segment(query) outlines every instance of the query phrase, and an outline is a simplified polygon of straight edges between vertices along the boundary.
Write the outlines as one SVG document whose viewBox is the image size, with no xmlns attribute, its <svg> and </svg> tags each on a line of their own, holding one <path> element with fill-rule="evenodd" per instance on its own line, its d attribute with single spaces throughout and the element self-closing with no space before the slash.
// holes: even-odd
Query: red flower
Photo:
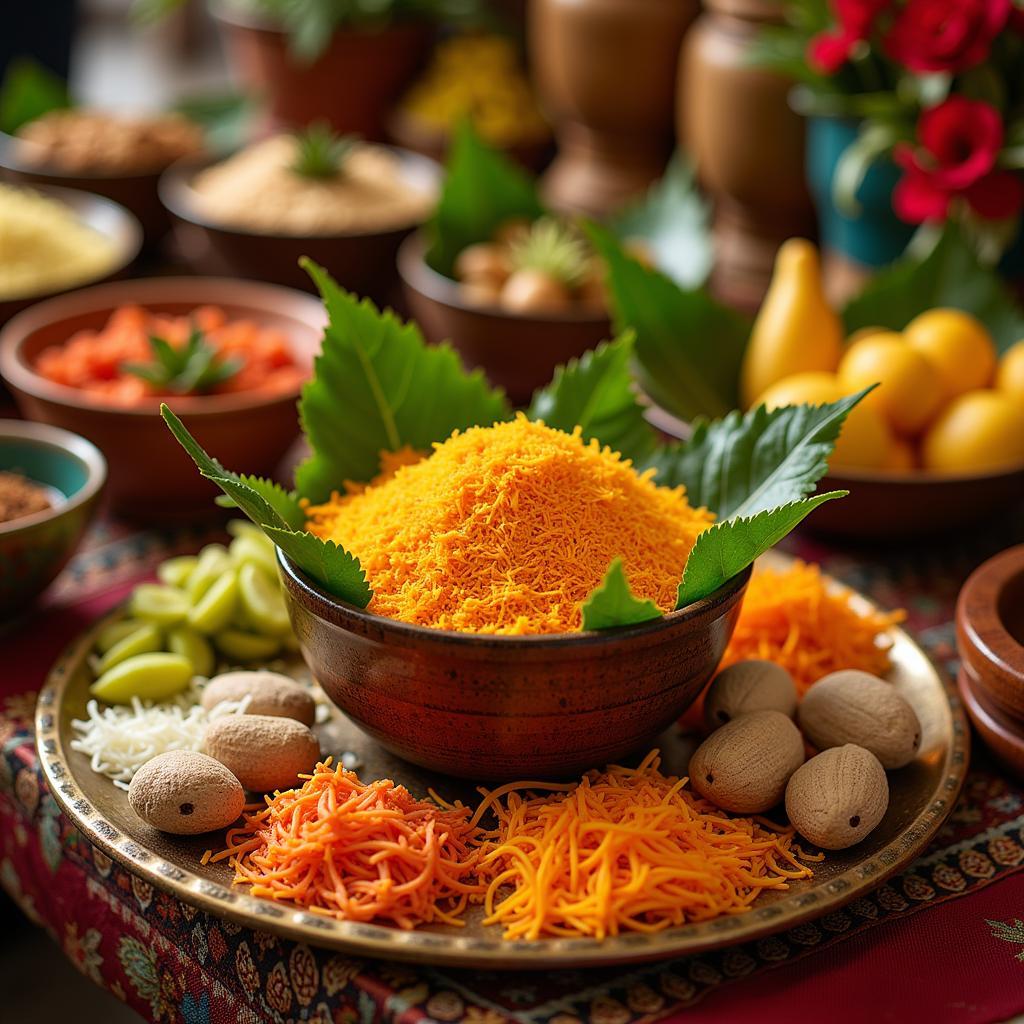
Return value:
<svg viewBox="0 0 1024 1024">
<path fill-rule="evenodd" d="M 909 0 L 895 19 L 885 41 L 887 53 L 895 60 L 915 72 L 960 72 L 981 63 L 988 55 L 992 41 L 1005 25 L 1010 14 L 1011 0 Z"/>
<path fill-rule="evenodd" d="M 919 147 L 899 146 L 893 154 L 897 164 L 903 168 L 904 175 L 894 190 L 893 205 L 898 217 L 912 223 L 946 219 L 952 198 L 961 195 L 982 218 L 998 220 L 1016 215 L 1024 204 L 1024 184 L 1016 174 L 994 168 L 1003 142 L 1003 127 L 998 111 L 984 102 L 953 96 L 922 114 L 918 124 Z"/>
<path fill-rule="evenodd" d="M 831 5 L 837 23 L 831 30 L 823 32 L 812 38 L 808 46 L 807 59 L 812 67 L 824 74 L 834 74 L 849 58 L 851 52 L 856 43 L 867 38 L 878 15 L 889 6 L 891 0 L 832 0 Z"/>
</svg>

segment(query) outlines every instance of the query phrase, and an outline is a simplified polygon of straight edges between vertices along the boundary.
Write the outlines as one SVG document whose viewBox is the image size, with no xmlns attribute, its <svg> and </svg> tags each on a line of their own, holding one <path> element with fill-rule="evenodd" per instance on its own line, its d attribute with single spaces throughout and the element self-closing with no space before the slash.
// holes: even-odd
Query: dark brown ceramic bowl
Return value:
<svg viewBox="0 0 1024 1024">
<path fill-rule="evenodd" d="M 751 570 L 743 571 L 708 598 L 656 621 L 613 631 L 525 637 L 488 636 L 431 629 L 381 617 L 342 602 L 318 588 L 282 554 L 279 559 L 290 616 L 306 662 L 326 693 L 356 724 L 392 752 L 427 769 L 483 781 L 571 776 L 634 752 L 674 722 L 697 697 L 716 669 L 733 631 Z"/>
<path fill-rule="evenodd" d="M 170 226 L 170 220 L 159 198 L 157 188 L 161 170 L 156 170 L 120 175 L 66 171 L 54 166 L 26 161 L 17 155 L 17 138 L 0 132 L 0 170 L 8 180 L 26 184 L 54 186 L 80 190 L 105 197 L 128 210 L 140 223 L 147 245 L 157 243 L 166 233 Z"/>
<path fill-rule="evenodd" d="M 584 310 L 542 316 L 511 313 L 496 306 L 470 305 L 462 298 L 457 282 L 433 270 L 424 260 L 425 238 L 419 232 L 404 241 L 398 253 L 398 267 L 410 313 L 431 344 L 449 340 L 469 369 L 481 368 L 492 383 L 503 388 L 513 403 L 518 405 L 528 403 L 534 391 L 550 381 L 554 368 L 580 355 L 611 336 L 611 326 L 607 315 Z"/>
<path fill-rule="evenodd" d="M 65 341 L 79 329 L 99 329 L 117 307 L 133 303 L 155 311 L 183 315 L 204 304 L 220 305 L 230 319 L 249 318 L 287 332 L 298 364 L 310 373 L 322 336 L 325 314 L 320 301 L 304 293 L 258 282 L 210 278 L 160 278 L 119 282 L 86 289 L 42 302 L 16 316 L 0 333 L 0 370 L 24 417 L 68 429 L 89 439 L 103 451 L 109 463 L 108 495 L 118 513 L 161 520 L 187 519 L 212 510 L 217 489 L 202 477 L 160 418 L 158 398 L 132 408 L 115 406 L 39 376 L 32 367 L 42 349 Z M 244 393 L 176 398 L 167 401 L 200 443 L 235 471 L 271 476 L 298 434 L 297 388 L 271 397 Z"/>
<path fill-rule="evenodd" d="M 843 500 L 823 504 L 807 522 L 807 528 L 817 533 L 853 539 L 878 540 L 898 540 L 948 532 L 975 524 L 1024 501 L 1024 467 L 975 475 L 945 475 L 926 471 L 881 473 L 866 470 L 840 469 L 829 473 L 819 484 L 819 490 L 845 489 L 850 492 Z M 645 413 L 650 423 L 670 437 L 686 439 L 690 432 L 685 422 L 652 403 Z"/>
<path fill-rule="evenodd" d="M 33 186 L 35 191 L 66 204 L 81 221 L 109 240 L 116 250 L 116 260 L 102 277 L 80 284 L 89 285 L 119 277 L 133 263 L 141 247 L 142 235 L 138 222 L 126 209 L 104 197 L 72 189 L 47 186 Z M 33 304 L 70 290 L 66 288 L 25 297 L 0 300 L 0 325 L 22 310 Z"/>
<path fill-rule="evenodd" d="M 967 672 L 962 670 L 958 675 L 958 689 L 968 715 L 977 733 L 999 761 L 1013 774 L 1024 780 L 1024 736 L 1019 722 L 1005 715 L 988 701 L 986 695 L 977 688 L 973 679 Z"/>
<path fill-rule="evenodd" d="M 181 250 L 196 269 L 223 268 L 225 272 L 307 290 L 315 289 L 308 275 L 298 263 L 304 255 L 326 268 L 341 286 L 382 303 L 389 303 L 395 279 L 395 258 L 401 240 L 418 225 L 410 224 L 404 228 L 330 235 L 293 235 L 260 233 L 217 223 L 200 212 L 191 183 L 197 174 L 222 158 L 183 161 L 167 170 L 159 183 L 160 197 L 173 218 Z M 422 155 L 392 148 L 399 160 L 404 178 L 412 187 L 433 193 L 440 182 L 441 168 Z"/>
</svg>

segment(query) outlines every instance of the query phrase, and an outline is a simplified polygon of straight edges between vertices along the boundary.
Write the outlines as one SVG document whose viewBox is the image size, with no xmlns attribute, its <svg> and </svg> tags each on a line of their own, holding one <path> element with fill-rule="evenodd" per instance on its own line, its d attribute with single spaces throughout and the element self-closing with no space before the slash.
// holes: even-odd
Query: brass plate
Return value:
<svg viewBox="0 0 1024 1024">
<path fill-rule="evenodd" d="M 951 684 L 903 630 L 894 629 L 892 682 L 914 707 L 924 728 L 921 752 L 915 763 L 890 775 L 891 803 L 883 822 L 862 844 L 848 851 L 828 855 L 811 880 L 797 882 L 786 892 L 765 892 L 749 913 L 650 934 L 632 933 L 600 942 L 588 939 L 505 942 L 496 928 L 482 926 L 480 908 L 470 911 L 466 928 L 433 927 L 407 932 L 385 926 L 330 920 L 287 905 L 249 896 L 245 887 L 232 887 L 232 871 L 225 863 L 203 866 L 198 863 L 204 850 L 221 842 L 217 834 L 193 839 L 163 835 L 140 821 L 130 809 L 124 792 L 90 769 L 88 757 L 70 749 L 71 719 L 84 717 L 90 679 L 85 660 L 99 627 L 122 613 L 117 610 L 73 642 L 56 663 L 39 697 L 36 718 L 37 743 L 47 783 L 63 810 L 92 843 L 150 883 L 211 914 L 298 941 L 364 956 L 442 965 L 496 969 L 526 969 L 601 966 L 676 957 L 757 939 L 835 910 L 905 867 L 924 849 L 953 808 L 967 771 L 970 731 Z M 431 785 L 444 797 L 473 801 L 477 795 L 466 784 L 427 773 L 388 754 L 335 710 L 331 720 L 318 728 L 326 752 L 354 751 L 361 763 L 357 769 L 363 778 L 391 777 L 422 796 Z M 666 771 L 683 775 L 692 744 L 673 731 L 659 738 Z"/>
</svg>

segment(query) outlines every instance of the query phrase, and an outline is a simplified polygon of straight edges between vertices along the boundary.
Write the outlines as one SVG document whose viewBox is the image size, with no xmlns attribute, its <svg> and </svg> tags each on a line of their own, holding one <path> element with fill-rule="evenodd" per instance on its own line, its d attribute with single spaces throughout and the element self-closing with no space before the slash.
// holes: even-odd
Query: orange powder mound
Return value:
<svg viewBox="0 0 1024 1024">
<path fill-rule="evenodd" d="M 654 932 L 688 922 L 745 912 L 764 889 L 786 889 L 790 880 L 811 877 L 811 869 L 798 860 L 792 831 L 750 818 L 732 818 L 683 788 L 686 780 L 660 774 L 658 752 L 652 751 L 637 770 L 616 766 L 586 774 L 580 783 L 564 785 L 530 782 L 508 784 L 488 793 L 473 817 L 474 824 L 489 810 L 497 816 L 497 826 L 482 837 L 480 875 L 489 882 L 485 901 L 486 923 L 503 926 L 505 938 L 602 937 L 628 931 Z"/>
<path fill-rule="evenodd" d="M 601 581 L 614 557 L 621 557 L 633 592 L 669 612 L 674 606 L 683 568 L 698 534 L 714 521 L 710 511 L 690 507 L 683 488 L 657 487 L 650 471 L 639 475 L 628 460 L 595 442 L 519 417 L 509 422 L 457 432 L 417 463 L 386 467 L 385 477 L 354 494 L 336 495 L 324 505 L 306 507 L 308 530 L 322 538 L 336 541 L 358 557 L 374 592 L 370 610 L 377 614 L 424 626 L 478 633 L 527 634 L 571 632 L 581 627 L 581 604 Z"/>
<path fill-rule="evenodd" d="M 764 659 L 779 663 L 791 673 L 801 694 L 825 675 L 843 669 L 857 669 L 884 676 L 890 667 L 889 652 L 892 643 L 883 635 L 891 626 L 904 620 L 907 614 L 901 610 L 888 613 L 858 610 L 853 607 L 851 592 L 828 591 L 818 566 L 797 561 L 785 570 L 760 569 L 754 573 L 746 592 L 737 625 L 719 669 L 744 659 Z"/>
<path fill-rule="evenodd" d="M 413 798 L 405 788 L 385 779 L 363 785 L 355 774 L 340 767 L 331 770 L 329 759 L 304 778 L 303 786 L 266 797 L 266 807 L 245 813 L 243 825 L 227 832 L 227 849 L 205 860 L 231 858 L 236 882 L 250 884 L 252 895 L 293 902 L 315 913 L 352 921 L 385 921 L 407 930 L 421 923 L 439 922 L 458 925 L 471 896 L 480 897 L 484 889 L 472 876 L 479 856 L 470 846 L 476 829 L 470 825 L 468 807 L 443 807 Z"/>
</svg>

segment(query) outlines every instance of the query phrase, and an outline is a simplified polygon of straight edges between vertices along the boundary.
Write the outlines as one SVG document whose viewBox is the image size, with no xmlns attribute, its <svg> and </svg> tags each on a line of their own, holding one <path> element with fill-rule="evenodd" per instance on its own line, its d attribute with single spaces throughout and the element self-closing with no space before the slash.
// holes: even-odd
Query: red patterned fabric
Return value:
<svg viewBox="0 0 1024 1024">
<path fill-rule="evenodd" d="M 773 937 L 717 953 L 628 969 L 534 974 L 427 969 L 353 959 L 219 921 L 152 889 L 91 847 L 63 817 L 41 783 L 31 731 L 34 695 L 58 650 L 171 551 L 194 549 L 206 539 L 199 535 L 119 534 L 104 528 L 60 582 L 46 609 L 0 637 L 0 883 L 32 919 L 52 932 L 77 968 L 150 1020 L 196 1024 L 319 1022 L 423 1024 L 433 1021 L 484 1024 L 636 1024 L 657 1019 L 703 1021 L 964 1022 L 1002 1021 L 1024 1010 L 1024 790 L 998 773 L 978 749 L 963 797 L 933 846 L 908 871 L 837 913 Z M 959 582 L 988 550 L 930 552 L 871 561 L 804 543 L 801 553 L 888 606 L 905 605 L 912 627 L 940 661 L 953 658 L 951 608 Z M 993 550 L 1020 536 L 1020 530 L 984 541 Z"/>
</svg>

